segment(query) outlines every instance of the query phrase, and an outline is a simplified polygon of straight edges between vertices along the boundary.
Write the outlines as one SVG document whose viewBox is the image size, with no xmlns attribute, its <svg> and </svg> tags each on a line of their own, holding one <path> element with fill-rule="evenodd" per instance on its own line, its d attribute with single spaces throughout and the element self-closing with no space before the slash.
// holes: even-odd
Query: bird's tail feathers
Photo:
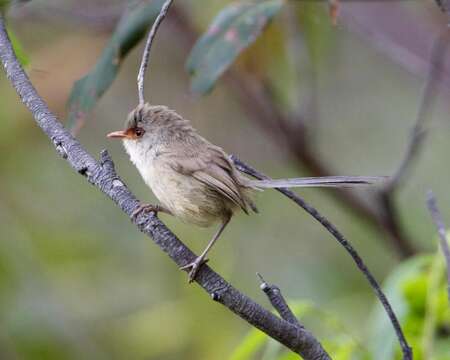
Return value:
<svg viewBox="0 0 450 360">
<path fill-rule="evenodd" d="M 303 187 L 354 187 L 364 185 L 369 185 L 380 184 L 386 181 L 389 178 L 385 176 L 326 176 L 324 177 L 311 177 L 295 178 L 283 179 L 253 180 L 249 180 L 249 186 L 257 188 L 280 188 Z"/>
</svg>

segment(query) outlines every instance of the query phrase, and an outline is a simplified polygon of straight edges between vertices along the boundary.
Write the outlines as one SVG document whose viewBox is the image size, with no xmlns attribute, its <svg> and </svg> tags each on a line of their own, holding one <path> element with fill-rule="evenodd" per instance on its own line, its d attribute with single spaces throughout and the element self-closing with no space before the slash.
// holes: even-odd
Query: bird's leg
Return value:
<svg viewBox="0 0 450 360">
<path fill-rule="evenodd" d="M 159 212 L 163 212 L 172 215 L 171 211 L 166 208 L 163 206 L 158 204 L 156 205 L 144 203 L 141 203 L 133 212 L 131 216 L 132 219 L 135 219 L 141 212 L 148 213 L 153 212 L 156 214 Z"/>
<path fill-rule="evenodd" d="M 231 219 L 231 215 L 228 215 L 223 221 L 220 227 L 208 244 L 202 253 L 192 262 L 184 266 L 180 267 L 180 270 L 188 270 L 190 269 L 189 273 L 188 278 L 189 283 L 193 282 L 196 276 L 196 275 L 202 264 L 206 263 L 209 259 L 205 259 L 207 254 L 219 237 Z"/>
</svg>

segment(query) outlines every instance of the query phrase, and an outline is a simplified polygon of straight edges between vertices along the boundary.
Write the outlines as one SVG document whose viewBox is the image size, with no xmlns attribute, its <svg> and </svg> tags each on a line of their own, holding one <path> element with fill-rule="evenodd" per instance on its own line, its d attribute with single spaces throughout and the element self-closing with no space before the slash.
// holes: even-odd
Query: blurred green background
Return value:
<svg viewBox="0 0 450 360">
<path fill-rule="evenodd" d="M 187 285 L 186 276 L 107 199 L 62 161 L 34 122 L 1 71 L 0 84 L 0 359 L 228 359 L 250 329 L 247 324 L 216 303 L 196 285 Z M 323 2 L 291 2 L 285 6 L 254 46 L 241 56 L 241 67 L 255 66 L 263 55 L 282 105 L 303 103 L 311 96 L 311 70 L 316 74 L 317 115 L 309 124 L 317 156 L 341 175 L 392 175 L 403 156 L 416 115 L 424 80 L 424 71 L 414 72 L 380 50 L 366 33 L 360 35 L 348 24 L 353 4 L 343 4 L 338 26 L 332 26 Z M 323 310 L 337 314 L 348 332 L 363 344 L 369 335 L 367 321 L 376 301 L 370 288 L 342 247 L 310 217 L 273 190 L 258 195 L 259 216 L 237 215 L 209 256 L 211 266 L 240 290 L 269 307 L 254 272 L 261 272 L 269 282 L 279 285 L 288 299 L 310 301 Z M 10 9 L 7 22 L 28 58 L 27 71 L 38 91 L 62 120 L 66 117 L 66 102 L 74 82 L 88 72 L 102 51 L 125 5 L 120 1 L 35 1 Z M 190 120 L 202 135 L 273 177 L 306 176 L 310 174 L 296 163 L 289 151 L 246 115 L 231 89 L 222 79 L 208 96 L 193 95 L 189 89 L 189 76 L 183 67 L 190 50 L 170 21 L 163 23 L 153 48 L 145 91 L 152 104 L 166 104 Z M 436 251 L 437 239 L 425 205 L 425 190 L 433 188 L 446 219 L 450 219 L 450 197 L 448 155 L 450 148 L 448 87 L 441 86 L 427 141 L 410 178 L 398 194 L 399 217 L 408 237 L 421 252 Z M 121 127 L 128 112 L 137 104 L 136 75 L 142 49 L 142 42 L 126 59 L 115 82 L 99 102 L 77 137 L 90 152 L 97 155 L 104 147 L 110 151 L 120 175 L 142 201 L 156 201 L 118 143 L 106 139 L 105 134 Z M 380 282 L 400 263 L 384 232 L 376 230 L 331 197 L 331 191 L 309 189 L 299 192 L 333 222 L 355 246 Z M 273 54 L 285 37 L 288 12 L 300 12 L 298 25 L 305 52 L 311 43 L 310 54 L 300 58 L 297 71 L 288 66 L 285 54 Z M 223 1 L 179 0 L 180 4 L 200 34 L 228 2 Z M 161 214 L 162 220 L 197 253 L 203 248 L 215 229 L 199 229 Z M 399 10 L 438 30 L 443 18 L 432 2 L 416 0 L 398 4 Z M 367 188 L 357 192 L 371 207 L 373 191 Z M 320 338 L 324 334 L 317 322 L 307 323 Z M 424 48 L 422 55 L 426 63 L 429 50 Z M 391 11 L 387 5 L 379 11 Z"/>
</svg>

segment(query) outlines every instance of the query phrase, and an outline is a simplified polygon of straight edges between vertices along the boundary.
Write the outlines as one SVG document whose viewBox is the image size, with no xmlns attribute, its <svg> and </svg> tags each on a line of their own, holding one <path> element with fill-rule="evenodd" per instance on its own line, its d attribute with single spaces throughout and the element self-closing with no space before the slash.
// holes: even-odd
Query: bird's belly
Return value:
<svg viewBox="0 0 450 360">
<path fill-rule="evenodd" d="M 225 217 L 229 206 L 228 202 L 205 185 L 191 176 L 178 173 L 171 169 L 165 168 L 151 167 L 146 175 L 142 174 L 146 182 L 150 187 L 162 205 L 172 212 L 173 215 L 185 222 L 192 223 L 204 227 L 209 226 Z"/>
</svg>

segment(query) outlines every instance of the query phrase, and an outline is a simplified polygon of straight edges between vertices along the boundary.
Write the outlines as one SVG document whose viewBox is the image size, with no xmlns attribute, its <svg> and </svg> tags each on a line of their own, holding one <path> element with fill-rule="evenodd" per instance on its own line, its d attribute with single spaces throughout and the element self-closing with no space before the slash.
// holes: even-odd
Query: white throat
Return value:
<svg viewBox="0 0 450 360">
<path fill-rule="evenodd" d="M 148 185 L 149 181 L 149 176 L 151 176 L 151 170 L 154 156 L 154 152 L 151 146 L 146 146 L 142 141 L 138 142 L 134 140 L 123 139 L 123 144 L 126 151 L 130 157 L 130 159 L 137 168 L 144 180 Z"/>
</svg>

